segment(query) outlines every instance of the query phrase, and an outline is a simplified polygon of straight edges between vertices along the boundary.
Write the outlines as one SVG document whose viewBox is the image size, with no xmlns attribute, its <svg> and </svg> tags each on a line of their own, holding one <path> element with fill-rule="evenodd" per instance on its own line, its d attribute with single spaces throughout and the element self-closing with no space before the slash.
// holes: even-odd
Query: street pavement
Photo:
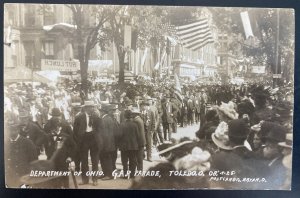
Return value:
<svg viewBox="0 0 300 198">
<path fill-rule="evenodd" d="M 127 189 L 131 186 L 132 180 L 133 179 L 124 179 L 121 177 L 117 177 L 116 179 L 108 180 L 104 181 L 100 179 L 98 179 L 98 185 L 93 187 L 91 179 L 89 184 L 82 185 L 78 185 L 79 190 L 80 189 Z M 187 137 L 191 139 L 195 139 L 195 133 L 199 128 L 199 124 L 192 124 L 194 125 L 187 126 L 183 128 L 178 126 L 177 131 L 177 133 L 172 133 L 172 138 L 179 140 L 180 138 Z M 144 165 L 144 170 L 146 170 L 155 165 L 165 160 L 157 155 L 157 151 L 154 147 L 153 149 L 152 154 L 153 155 L 152 162 L 151 162 L 144 160 L 143 167 Z M 116 165 L 117 169 L 122 170 L 122 166 L 121 162 L 120 153 L 118 153 L 118 156 Z M 73 180 L 71 176 L 70 177 L 70 189 L 75 188 Z M 81 183 L 81 176 L 76 176 L 77 183 Z M 101 166 L 99 166 L 99 170 L 101 170 Z M 90 171 L 91 169 L 91 163 L 90 166 Z"/>
</svg>

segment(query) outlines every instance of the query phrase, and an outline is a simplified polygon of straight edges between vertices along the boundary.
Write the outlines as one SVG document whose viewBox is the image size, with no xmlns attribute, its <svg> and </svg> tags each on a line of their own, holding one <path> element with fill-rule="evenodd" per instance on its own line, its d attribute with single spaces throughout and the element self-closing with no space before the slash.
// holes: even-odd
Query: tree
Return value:
<svg viewBox="0 0 300 198">
<path fill-rule="evenodd" d="M 229 36 L 229 50 L 236 51 L 238 45 L 242 45 L 242 51 L 244 56 L 253 59 L 252 65 L 266 65 L 267 67 L 272 73 L 281 72 L 280 68 L 276 72 L 276 33 L 278 28 L 277 25 L 277 18 L 279 15 L 279 38 L 278 42 L 279 48 L 279 58 L 278 63 L 284 65 L 284 75 L 287 80 L 293 66 L 294 46 L 294 41 L 295 19 L 294 12 L 290 9 L 280 9 L 278 14 L 275 8 L 261 9 L 239 8 L 210 8 L 213 14 L 214 20 L 221 32 L 226 32 Z M 243 27 L 240 15 L 241 11 L 248 11 L 254 35 L 259 39 L 259 46 L 257 47 L 248 46 L 246 43 L 244 38 L 237 40 L 238 35 L 244 35 Z"/>
<path fill-rule="evenodd" d="M 111 9 L 108 22 L 109 22 L 111 33 L 111 40 L 113 40 L 117 49 L 119 61 L 119 83 L 121 86 L 124 82 L 124 71 L 125 67 L 124 58 L 126 53 L 129 53 L 130 49 L 127 48 L 127 46 L 124 46 L 124 31 L 125 25 L 130 25 L 137 33 L 137 47 L 141 48 L 150 47 L 157 47 L 159 39 L 160 41 L 162 37 L 162 33 L 160 30 L 161 21 L 164 16 L 166 12 L 165 8 L 161 7 L 147 6 L 111 6 Z"/>
<path fill-rule="evenodd" d="M 108 18 L 109 13 L 107 12 L 110 10 L 105 8 L 108 6 L 84 5 L 74 4 L 64 5 L 72 11 L 73 17 L 74 22 L 77 27 L 72 36 L 72 42 L 73 46 L 77 52 L 77 56 L 79 60 L 80 64 L 80 71 L 81 77 L 82 89 L 85 93 L 85 96 L 87 96 L 88 88 L 88 63 L 90 56 L 90 52 L 98 43 L 103 50 L 108 44 L 109 40 L 107 36 L 108 30 L 103 25 L 108 21 L 109 17 Z M 95 20 L 95 24 L 92 28 L 87 22 L 89 17 L 93 17 Z"/>
</svg>

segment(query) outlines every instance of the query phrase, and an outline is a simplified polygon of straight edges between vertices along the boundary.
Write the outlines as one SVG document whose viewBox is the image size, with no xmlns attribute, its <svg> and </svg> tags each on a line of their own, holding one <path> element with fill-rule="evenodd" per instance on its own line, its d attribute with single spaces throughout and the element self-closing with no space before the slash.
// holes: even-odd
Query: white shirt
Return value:
<svg viewBox="0 0 300 198">
<path fill-rule="evenodd" d="M 92 130 L 93 130 L 91 126 L 89 126 L 89 119 L 90 119 L 88 114 L 86 112 L 85 115 L 86 113 L 86 117 L 87 125 L 86 132 L 92 132 Z"/>
</svg>

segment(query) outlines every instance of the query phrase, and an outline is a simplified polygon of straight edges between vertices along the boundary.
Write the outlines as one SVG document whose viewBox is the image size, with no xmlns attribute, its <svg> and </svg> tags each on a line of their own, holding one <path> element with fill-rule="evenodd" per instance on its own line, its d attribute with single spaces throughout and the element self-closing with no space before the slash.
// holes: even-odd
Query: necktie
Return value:
<svg viewBox="0 0 300 198">
<path fill-rule="evenodd" d="M 91 128 L 93 123 L 92 120 L 92 116 L 89 115 L 89 122 L 88 124 Z"/>
</svg>

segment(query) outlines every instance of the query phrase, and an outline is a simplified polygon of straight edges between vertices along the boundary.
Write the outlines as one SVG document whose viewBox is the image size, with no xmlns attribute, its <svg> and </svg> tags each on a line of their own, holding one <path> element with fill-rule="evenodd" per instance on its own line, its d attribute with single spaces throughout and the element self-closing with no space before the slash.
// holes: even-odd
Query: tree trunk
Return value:
<svg viewBox="0 0 300 198">
<path fill-rule="evenodd" d="M 118 49 L 119 66 L 119 84 L 121 87 L 124 83 L 125 77 L 125 71 L 124 56 L 125 54 L 123 49 Z"/>
<path fill-rule="evenodd" d="M 81 98 L 84 100 L 88 99 L 87 98 L 88 90 L 88 79 L 87 81 L 88 75 L 87 73 L 88 69 L 88 62 L 85 58 L 84 53 L 84 46 L 79 44 L 78 49 L 80 65 L 81 82 L 81 90 L 83 91 L 84 95 L 85 96 Z"/>
</svg>

